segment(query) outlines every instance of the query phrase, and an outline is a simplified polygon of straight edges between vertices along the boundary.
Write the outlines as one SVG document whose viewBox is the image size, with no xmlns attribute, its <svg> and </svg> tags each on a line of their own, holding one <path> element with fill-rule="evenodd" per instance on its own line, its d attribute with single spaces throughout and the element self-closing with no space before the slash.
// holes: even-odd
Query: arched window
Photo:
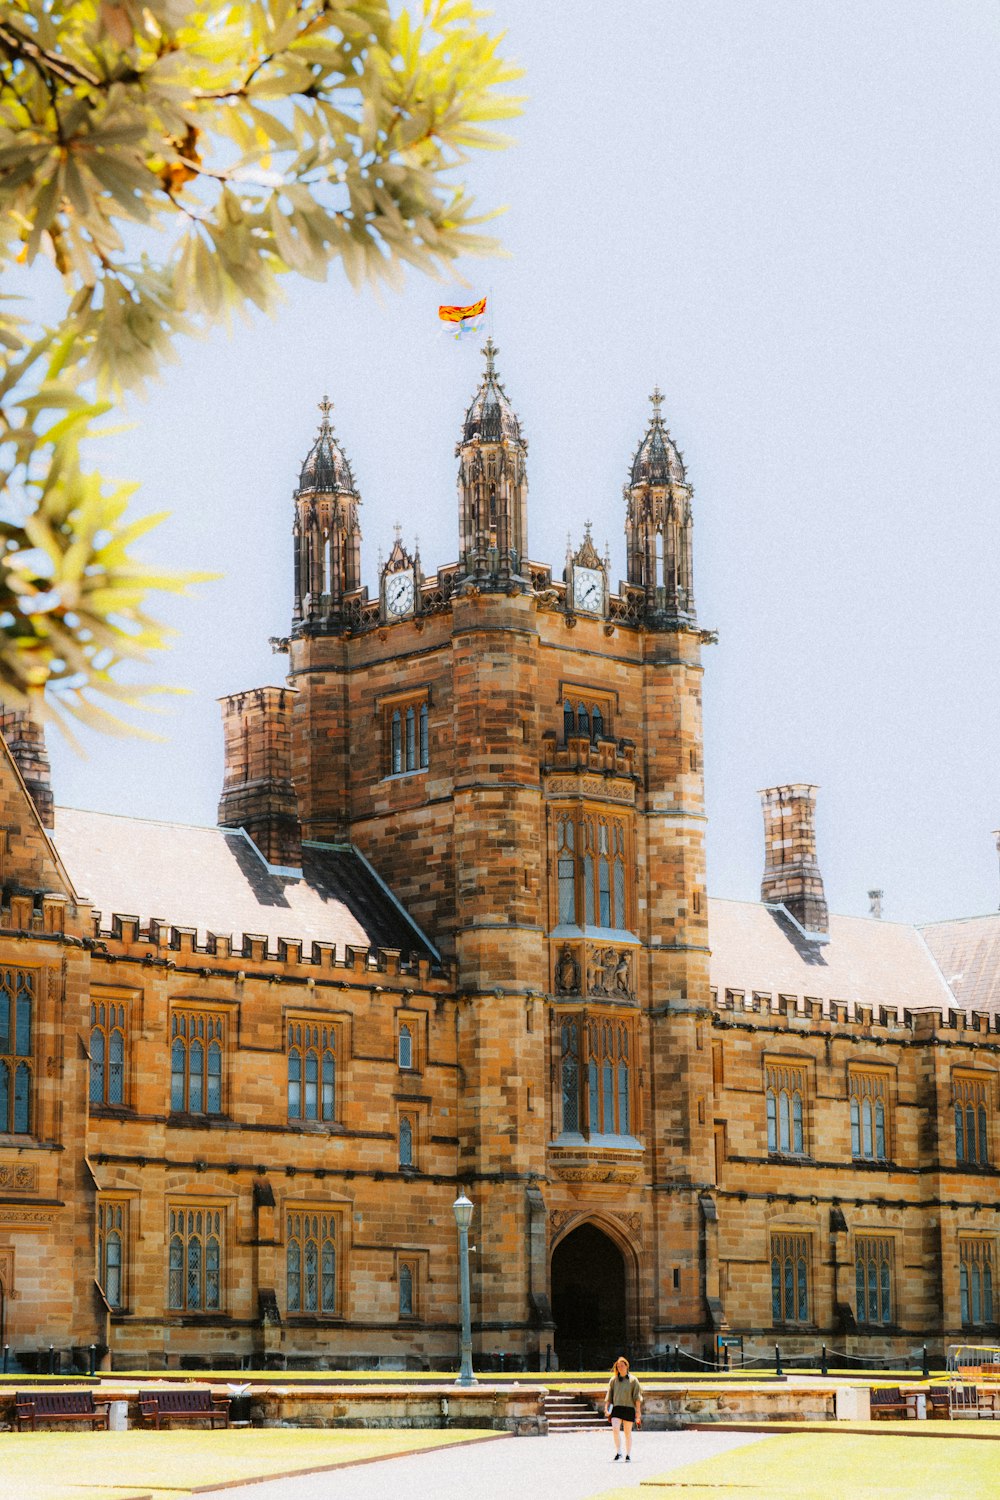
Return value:
<svg viewBox="0 0 1000 1500">
<path fill-rule="evenodd" d="M 855 1254 L 856 1282 L 856 1321 L 872 1326 L 890 1324 L 892 1320 L 892 1293 L 891 1242 L 888 1238 L 865 1235 L 857 1237 Z"/>
<path fill-rule="evenodd" d="M 591 727 L 592 739 L 595 742 L 602 738 L 604 733 L 604 728 L 603 715 L 599 705 L 595 704 L 592 706 L 591 719 Z"/>
<path fill-rule="evenodd" d="M 322 1240 L 321 1263 L 321 1312 L 333 1314 L 336 1310 L 336 1251 L 332 1233 L 331 1221 L 324 1219 L 322 1223 L 326 1237 Z"/>
<path fill-rule="evenodd" d="M 956 1154 L 958 1163 L 964 1162 L 966 1158 L 965 1145 L 964 1114 L 964 1108 L 961 1102 L 956 1102 L 955 1107 Z"/>
<path fill-rule="evenodd" d="M 871 1158 L 873 1154 L 872 1115 L 872 1109 L 871 1100 L 866 1097 L 862 1104 L 862 1153 L 865 1158 Z"/>
<path fill-rule="evenodd" d="M 618 1131 L 623 1134 L 628 1134 L 630 1130 L 630 1120 L 629 1051 L 628 1030 L 622 1026 L 618 1035 Z"/>
<path fill-rule="evenodd" d="M 861 1156 L 860 1106 L 857 1096 L 852 1095 L 850 1102 L 851 1139 L 852 1143 L 852 1156 L 856 1158 Z"/>
<path fill-rule="evenodd" d="M 404 1262 L 399 1269 L 399 1316 L 404 1317 L 409 1317 L 413 1315 L 413 1276 L 411 1267 Z"/>
<path fill-rule="evenodd" d="M 195 1039 L 190 1045 L 188 1055 L 188 1110 L 193 1113 L 202 1113 L 204 1108 L 204 1046 L 200 1040 Z"/>
<path fill-rule="evenodd" d="M 179 1037 L 173 1041 L 171 1049 L 171 1111 L 183 1112 L 185 1108 L 186 1052 L 184 1043 Z"/>
<path fill-rule="evenodd" d="M 427 768 L 429 764 L 429 715 L 428 706 L 426 702 L 421 704 L 419 718 L 419 763 L 421 768 Z"/>
<path fill-rule="evenodd" d="M 577 1133 L 580 1127 L 579 1112 L 579 1040 L 577 1023 L 573 1021 L 564 1021 L 561 1027 L 561 1083 L 562 1105 L 562 1129 L 564 1133 Z"/>
<path fill-rule="evenodd" d="M 767 1119 L 767 1142 L 769 1152 L 777 1152 L 778 1148 L 777 1108 L 776 1096 L 773 1089 L 768 1089 L 766 1097 Z"/>
<path fill-rule="evenodd" d="M 322 1117 L 326 1122 L 335 1119 L 335 1057 L 332 1048 L 328 1048 L 323 1052 L 322 1071 Z"/>
<path fill-rule="evenodd" d="M 97 1252 L 97 1278 L 109 1306 L 114 1310 L 120 1310 L 124 1305 L 125 1298 L 124 1279 L 125 1253 L 125 1234 L 127 1223 L 127 1202 L 99 1198 L 97 1208 L 97 1229 L 98 1233 Z"/>
<path fill-rule="evenodd" d="M 595 924 L 594 849 L 594 833 L 593 822 L 588 819 L 579 826 L 583 848 L 582 868 L 584 892 L 584 923 L 589 926 Z"/>
<path fill-rule="evenodd" d="M 883 1103 L 880 1098 L 875 1104 L 875 1157 L 880 1160 L 884 1160 L 886 1156 L 885 1112 Z"/>
<path fill-rule="evenodd" d="M 411 1121 L 407 1116 L 401 1116 L 399 1123 L 398 1141 L 399 1147 L 399 1167 L 409 1167 L 413 1165 L 413 1134 Z"/>
<path fill-rule="evenodd" d="M 589 711 L 586 705 L 582 702 L 578 702 L 577 707 L 577 728 L 579 736 L 585 738 L 590 738 L 590 722 Z"/>
<path fill-rule="evenodd" d="M 318 1117 L 319 1061 L 317 1051 L 311 1047 L 305 1054 L 305 1078 L 304 1113 L 306 1119 L 315 1121 Z"/>
<path fill-rule="evenodd" d="M 173 1234 L 169 1242 L 168 1275 L 168 1307 L 172 1310 L 181 1310 L 184 1306 L 184 1255 L 183 1240 L 179 1234 Z"/>
<path fill-rule="evenodd" d="M 614 919 L 613 924 L 616 928 L 625 929 L 629 925 L 627 908 L 626 891 L 625 830 L 622 824 L 616 822 L 613 826 L 614 910 Z"/>
<path fill-rule="evenodd" d="M 301 1312 L 302 1308 L 302 1295 L 301 1272 L 302 1251 L 299 1239 L 289 1238 L 286 1248 L 286 1306 L 289 1313 Z"/>
<path fill-rule="evenodd" d="M 125 1045 L 124 1031 L 118 1026 L 111 1030 L 108 1042 L 108 1058 L 109 1062 L 107 1084 L 109 1104 L 120 1105 L 124 1103 Z"/>
<path fill-rule="evenodd" d="M 576 901 L 574 835 L 575 831 L 572 819 L 568 817 L 561 817 L 558 822 L 557 839 L 558 844 L 557 851 L 558 915 L 559 923 L 573 924 L 576 920 Z"/>
<path fill-rule="evenodd" d="M 612 927 L 610 854 L 607 822 L 601 820 L 598 825 L 598 898 L 599 924 L 605 928 Z"/>
<path fill-rule="evenodd" d="M 797 1320 L 802 1321 L 808 1320 L 808 1299 L 807 1266 L 804 1258 L 800 1257 L 797 1262 Z"/>
<path fill-rule="evenodd" d="M 400 713 L 397 708 L 391 715 L 391 774 L 401 774 L 403 767 L 402 732 L 402 722 Z"/>
<path fill-rule="evenodd" d="M 221 1112 L 222 1104 L 222 1055 L 220 1043 L 214 1039 L 208 1043 L 207 1054 L 207 1076 L 206 1113 L 217 1114 Z"/>
<path fill-rule="evenodd" d="M 302 1063 L 301 1054 L 298 1048 L 293 1047 L 289 1050 L 287 1058 L 287 1077 L 288 1081 L 287 1092 L 288 1116 L 290 1120 L 296 1120 L 302 1118 Z"/>
<path fill-rule="evenodd" d="M 33 976 L 22 971 L 6 969 L 0 972 L 0 1132 L 31 1133 L 33 1016 Z"/>
<path fill-rule="evenodd" d="M 803 1104 L 801 1094 L 796 1090 L 792 1096 L 792 1149 L 798 1153 L 802 1153 L 804 1148 L 803 1117 Z"/>
<path fill-rule="evenodd" d="M 802 1234 L 782 1232 L 771 1235 L 771 1280 L 772 1318 L 775 1323 L 806 1322 L 809 1316 L 808 1237 Z"/>
<path fill-rule="evenodd" d="M 415 708 L 411 705 L 407 708 L 405 721 L 406 733 L 406 771 L 414 771 L 417 767 L 416 720 Z"/>
<path fill-rule="evenodd" d="M 772 1316 L 775 1323 L 782 1322 L 782 1295 L 781 1262 L 779 1257 L 773 1256 L 771 1264 L 772 1308 Z"/>
<path fill-rule="evenodd" d="M 574 710 L 571 701 L 566 699 L 563 704 L 563 722 L 564 740 L 567 741 L 575 736 L 576 731 Z"/>
<path fill-rule="evenodd" d="M 400 1069 L 405 1070 L 413 1069 L 413 1039 L 411 1027 L 408 1023 L 401 1023 L 399 1028 L 398 1041 L 398 1065 Z"/>
<path fill-rule="evenodd" d="M 304 1304 L 306 1312 L 317 1312 L 319 1303 L 319 1256 L 317 1240 L 311 1236 L 306 1239 L 304 1261 L 305 1280 L 304 1285 L 305 1293 Z"/>
<path fill-rule="evenodd" d="M 205 1310 L 218 1310 L 221 1304 L 221 1254 L 219 1240 L 213 1235 L 207 1237 L 205 1261 Z"/>
<path fill-rule="evenodd" d="M 613 1031 L 610 1023 L 606 1023 L 601 1027 L 602 1033 L 602 1097 L 601 1132 L 605 1134 L 614 1133 L 615 1128 L 614 1113 L 615 1091 L 615 1066 L 613 1042 Z"/>
<path fill-rule="evenodd" d="M 987 1132 L 987 1113 L 984 1105 L 980 1103 L 977 1110 L 978 1124 L 978 1160 L 981 1165 L 988 1165 Z"/>
<path fill-rule="evenodd" d="M 91 1030 L 90 1043 L 90 1074 L 89 1097 L 91 1103 L 103 1103 L 105 1095 L 105 1037 L 103 1029 L 95 1027 Z"/>
<path fill-rule="evenodd" d="M 779 1094 L 779 1146 L 781 1151 L 789 1151 L 791 1147 L 791 1104 L 787 1090 L 781 1090 Z"/>
</svg>

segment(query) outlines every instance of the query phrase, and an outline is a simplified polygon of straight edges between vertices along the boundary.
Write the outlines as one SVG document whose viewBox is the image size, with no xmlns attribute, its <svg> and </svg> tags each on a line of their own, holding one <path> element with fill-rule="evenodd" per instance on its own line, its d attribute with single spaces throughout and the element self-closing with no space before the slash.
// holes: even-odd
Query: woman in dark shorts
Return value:
<svg viewBox="0 0 1000 1500">
<path fill-rule="evenodd" d="M 611 1373 L 606 1398 L 605 1413 L 611 1420 L 615 1446 L 615 1462 L 621 1459 L 620 1442 L 620 1429 L 625 1428 L 625 1461 L 630 1463 L 632 1428 L 641 1426 L 641 1413 L 642 1393 L 637 1379 L 629 1374 L 629 1361 L 623 1356 L 617 1359 Z"/>
</svg>

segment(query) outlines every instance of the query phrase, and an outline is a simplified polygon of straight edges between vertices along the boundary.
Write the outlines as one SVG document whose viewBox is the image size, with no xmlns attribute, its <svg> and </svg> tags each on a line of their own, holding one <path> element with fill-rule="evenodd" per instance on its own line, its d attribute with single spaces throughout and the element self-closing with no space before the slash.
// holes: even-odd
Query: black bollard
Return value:
<svg viewBox="0 0 1000 1500">
<path fill-rule="evenodd" d="M 91 1378 L 94 1377 L 96 1369 L 96 1345 L 92 1344 L 89 1347 L 89 1366 L 88 1373 Z"/>
<path fill-rule="evenodd" d="M 775 1353 L 775 1374 L 778 1378 L 783 1376 L 783 1371 L 781 1361 L 780 1348 L 776 1343 L 774 1347 Z"/>
<path fill-rule="evenodd" d="M 51 1375 L 55 1373 L 55 1353 L 54 1346 L 50 1345 L 49 1347 L 48 1368 L 48 1373 Z"/>
<path fill-rule="evenodd" d="M 922 1376 L 925 1380 L 929 1378 L 930 1374 L 928 1352 L 926 1344 L 922 1345 Z"/>
<path fill-rule="evenodd" d="M 824 1343 L 822 1347 L 821 1358 L 821 1374 L 824 1378 L 828 1376 L 828 1364 L 827 1347 Z"/>
</svg>

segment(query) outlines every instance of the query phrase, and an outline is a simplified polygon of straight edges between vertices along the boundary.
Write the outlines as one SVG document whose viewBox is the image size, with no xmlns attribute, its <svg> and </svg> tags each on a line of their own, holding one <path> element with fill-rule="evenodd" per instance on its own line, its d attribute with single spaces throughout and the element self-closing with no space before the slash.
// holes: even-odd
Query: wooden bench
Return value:
<svg viewBox="0 0 1000 1500">
<path fill-rule="evenodd" d="M 46 1391 L 17 1392 L 15 1396 L 16 1417 L 19 1430 L 25 1427 L 36 1430 L 36 1421 L 53 1422 L 89 1422 L 92 1427 L 100 1426 L 107 1429 L 109 1422 L 108 1403 L 103 1403 L 103 1410 L 97 1409 L 92 1391 Z"/>
<path fill-rule="evenodd" d="M 899 1387 L 873 1387 L 870 1391 L 870 1412 L 872 1418 L 890 1418 L 898 1415 L 903 1418 L 908 1417 L 908 1404 Z"/>
<path fill-rule="evenodd" d="M 218 1421 L 229 1427 L 229 1397 L 215 1396 L 207 1389 L 193 1389 L 185 1387 L 169 1387 L 139 1392 L 140 1415 L 159 1429 L 163 1420 L 189 1421 L 208 1420 L 213 1428 Z"/>
<path fill-rule="evenodd" d="M 927 1404 L 928 1416 L 932 1418 L 939 1417 L 950 1419 L 951 1415 L 951 1397 L 949 1385 L 930 1385 L 927 1392 Z"/>
</svg>

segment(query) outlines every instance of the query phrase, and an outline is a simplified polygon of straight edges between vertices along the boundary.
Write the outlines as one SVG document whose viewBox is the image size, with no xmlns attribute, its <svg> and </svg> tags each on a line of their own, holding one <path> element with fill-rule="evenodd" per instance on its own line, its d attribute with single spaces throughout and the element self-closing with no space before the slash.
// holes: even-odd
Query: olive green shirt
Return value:
<svg viewBox="0 0 1000 1500">
<path fill-rule="evenodd" d="M 638 1407 L 643 1398 L 638 1380 L 631 1374 L 621 1377 L 615 1374 L 611 1377 L 607 1392 L 606 1403 L 612 1406 L 616 1405 Z"/>
</svg>

